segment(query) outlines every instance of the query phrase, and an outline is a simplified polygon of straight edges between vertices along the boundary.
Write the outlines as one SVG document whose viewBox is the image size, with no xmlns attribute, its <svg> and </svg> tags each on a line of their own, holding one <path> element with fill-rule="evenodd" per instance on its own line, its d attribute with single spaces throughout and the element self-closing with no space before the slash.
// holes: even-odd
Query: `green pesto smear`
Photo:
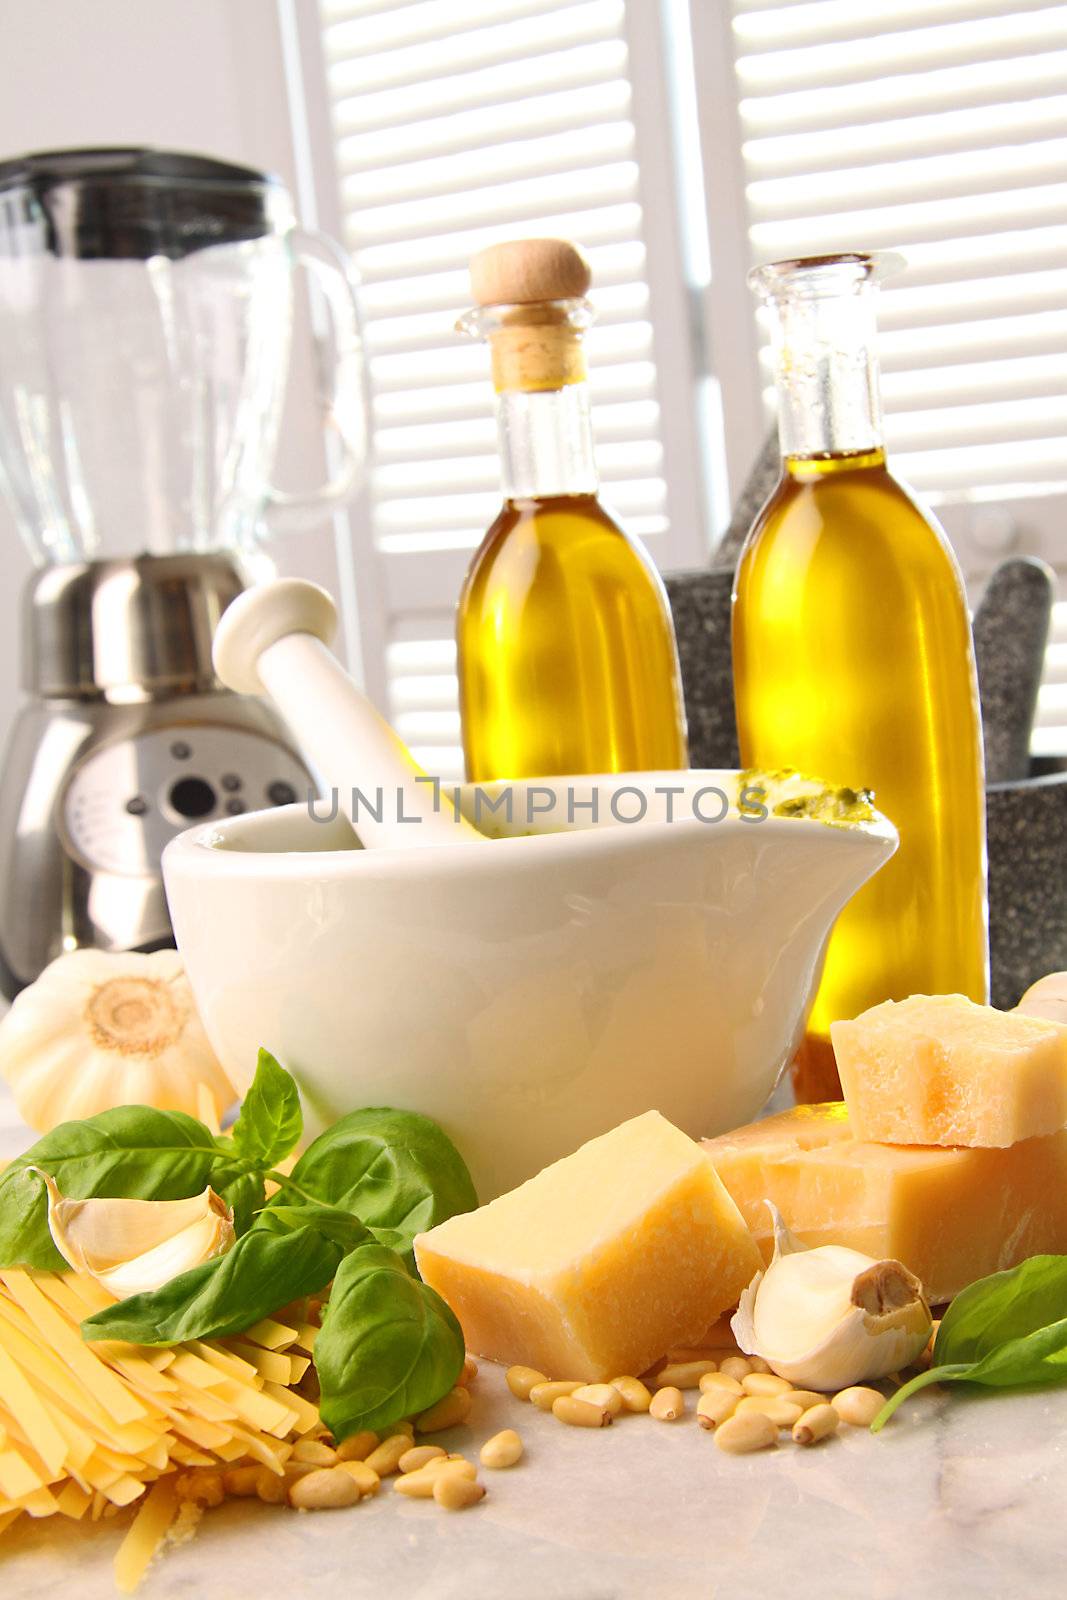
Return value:
<svg viewBox="0 0 1067 1600">
<path fill-rule="evenodd" d="M 784 768 L 771 772 L 752 767 L 739 774 L 740 791 L 760 789 L 764 791 L 764 800 L 773 816 L 788 818 L 808 818 L 833 826 L 849 826 L 873 822 L 876 816 L 871 790 L 829 786 L 818 779 L 809 777 L 792 768 Z"/>
</svg>

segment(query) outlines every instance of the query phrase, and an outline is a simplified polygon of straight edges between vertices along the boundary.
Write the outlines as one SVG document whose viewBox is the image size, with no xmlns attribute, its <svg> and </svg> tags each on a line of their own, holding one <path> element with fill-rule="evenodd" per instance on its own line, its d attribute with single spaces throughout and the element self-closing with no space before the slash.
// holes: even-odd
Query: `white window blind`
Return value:
<svg viewBox="0 0 1067 1600">
<path fill-rule="evenodd" d="M 908 270 L 885 286 L 880 312 L 880 345 L 888 441 L 899 471 L 933 501 L 1008 501 L 1063 492 L 1067 482 L 1067 4 L 1044 0 L 782 0 L 733 0 L 733 28 L 751 254 L 758 261 L 853 248 L 902 250 Z"/>
<path fill-rule="evenodd" d="M 662 383 L 652 331 L 642 164 L 650 159 L 637 127 L 624 0 L 320 0 L 345 237 L 359 273 L 375 430 L 372 520 L 387 615 L 387 660 L 392 716 L 420 760 L 437 772 L 451 774 L 460 768 L 452 611 L 471 555 L 500 506 L 499 477 L 487 350 L 454 334 L 455 318 L 469 302 L 467 262 L 473 251 L 498 238 L 547 233 L 574 237 L 586 247 L 593 267 L 597 321 L 588 338 L 598 462 L 608 501 L 663 565 L 700 560 L 699 530 L 689 527 L 671 535 L 660 422 Z"/>
</svg>

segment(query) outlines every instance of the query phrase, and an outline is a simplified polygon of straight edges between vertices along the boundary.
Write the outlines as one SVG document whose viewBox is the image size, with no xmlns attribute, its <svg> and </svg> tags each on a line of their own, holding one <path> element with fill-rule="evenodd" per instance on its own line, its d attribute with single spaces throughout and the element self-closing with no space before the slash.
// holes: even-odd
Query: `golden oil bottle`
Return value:
<svg viewBox="0 0 1067 1600">
<path fill-rule="evenodd" d="M 688 764 L 682 694 L 672 620 L 662 583 L 641 544 L 626 534 L 598 500 L 582 336 L 592 317 L 585 297 L 590 281 L 589 265 L 575 246 L 560 240 L 523 240 L 492 247 L 474 258 L 471 271 L 476 307 L 460 325 L 491 344 L 505 502 L 470 566 L 457 611 L 457 648 L 464 749 L 468 780 L 685 768 Z"/>
<path fill-rule="evenodd" d="M 828 1026 L 877 1002 L 918 992 L 960 992 L 981 1003 L 988 1000 L 983 754 L 972 638 L 960 573 L 944 534 L 886 468 L 874 354 L 876 262 L 869 256 L 848 255 L 784 263 L 759 269 L 752 276 L 775 320 L 782 477 L 751 531 L 738 565 L 733 622 L 735 692 L 742 762 L 765 770 L 791 766 L 832 783 L 867 788 L 900 831 L 899 852 L 843 911 L 830 938 L 825 967 L 794 1074 L 798 1099 L 817 1100 L 839 1096 Z"/>
</svg>

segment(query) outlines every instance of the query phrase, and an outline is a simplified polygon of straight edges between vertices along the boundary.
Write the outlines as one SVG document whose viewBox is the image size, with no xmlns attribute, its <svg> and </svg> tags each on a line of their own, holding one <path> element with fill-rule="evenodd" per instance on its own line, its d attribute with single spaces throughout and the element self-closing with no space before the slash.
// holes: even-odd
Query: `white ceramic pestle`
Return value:
<svg viewBox="0 0 1067 1600">
<path fill-rule="evenodd" d="M 240 693 L 269 695 L 286 720 L 300 748 L 329 789 L 337 791 L 339 810 L 348 817 L 364 848 L 406 848 L 486 841 L 464 818 L 457 819 L 449 801 L 420 768 L 401 739 L 369 701 L 328 648 L 337 630 L 337 611 L 327 591 L 302 579 L 279 579 L 248 589 L 227 608 L 216 630 L 212 654 L 217 675 L 226 686 Z"/>
</svg>

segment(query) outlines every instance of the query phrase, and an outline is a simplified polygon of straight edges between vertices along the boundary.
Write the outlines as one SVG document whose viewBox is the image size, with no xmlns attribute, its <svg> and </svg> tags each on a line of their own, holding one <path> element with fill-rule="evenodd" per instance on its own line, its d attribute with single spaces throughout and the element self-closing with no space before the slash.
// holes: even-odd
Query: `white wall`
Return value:
<svg viewBox="0 0 1067 1600">
<path fill-rule="evenodd" d="M 272 0 L 34 0 L 7 0 L 3 7 L 3 50 L 0 54 L 0 158 L 48 147 L 118 144 L 152 144 L 212 154 L 274 171 L 296 192 L 296 179 L 278 12 Z M 290 401 L 278 467 L 278 478 L 287 488 L 306 487 L 322 478 L 321 435 L 315 415 L 310 342 L 305 327 L 299 330 Z M 20 586 L 31 569 L 5 505 L 0 502 L 0 741 L 4 738 L 18 698 L 17 630 L 14 624 Z M 278 540 L 272 550 L 282 569 L 313 577 L 337 591 L 338 579 L 332 527 L 326 522 L 320 529 Z"/>
</svg>

